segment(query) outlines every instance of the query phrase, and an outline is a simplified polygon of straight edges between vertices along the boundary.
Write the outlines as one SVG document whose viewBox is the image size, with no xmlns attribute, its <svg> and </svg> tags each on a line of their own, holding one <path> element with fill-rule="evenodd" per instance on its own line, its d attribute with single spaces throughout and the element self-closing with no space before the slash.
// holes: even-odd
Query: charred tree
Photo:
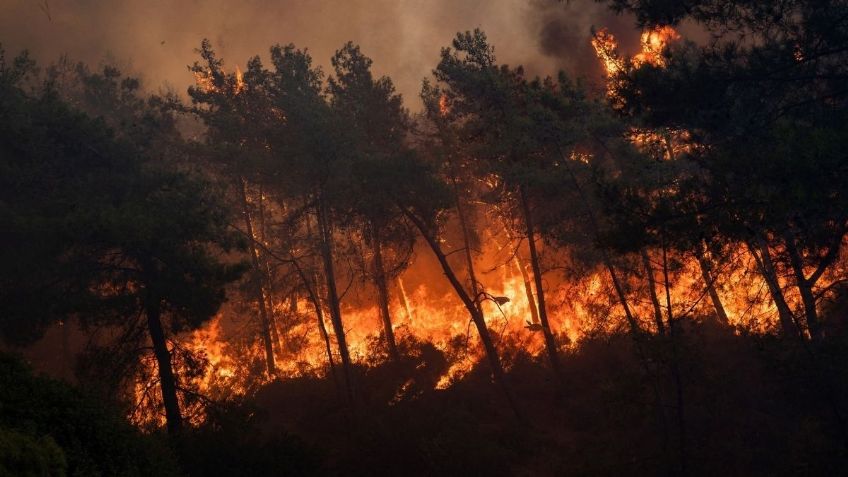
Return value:
<svg viewBox="0 0 848 477">
<path fill-rule="evenodd" d="M 729 320 L 726 311 L 715 287 L 716 277 L 713 272 L 713 264 L 709 258 L 705 255 L 705 251 L 703 247 L 699 245 L 695 247 L 695 255 L 698 262 L 701 275 L 717 316 L 719 323 L 725 325 L 729 324 Z"/>
<path fill-rule="evenodd" d="M 464 209 L 461 202 L 459 188 L 456 178 L 454 176 L 453 180 L 455 205 L 462 232 L 464 249 L 464 254 L 466 261 L 466 265 L 469 276 L 471 295 L 478 312 L 482 315 L 481 296 L 473 262 L 473 257 L 470 236 L 470 232 Z"/>
<path fill-rule="evenodd" d="M 654 310 L 654 316 L 658 334 L 662 335 L 665 334 L 665 328 L 663 320 L 661 306 L 658 297 L 656 287 L 656 282 L 650 256 L 644 248 L 640 250 L 640 254 L 647 279 L 648 282 L 649 294 Z"/>
<path fill-rule="evenodd" d="M 530 254 L 530 259 L 534 277 L 540 323 L 544 337 L 547 351 L 552 368 L 560 379 L 562 376 L 557 343 L 550 326 L 547 314 L 541 269 L 535 241 L 535 233 L 531 210 L 524 186 L 519 186 L 519 194 Z"/>
<path fill-rule="evenodd" d="M 316 206 L 316 210 L 318 223 L 319 243 L 320 252 L 323 265 L 330 316 L 339 351 L 344 379 L 346 397 L 352 405 L 353 402 L 352 364 L 346 340 L 340 306 L 340 301 L 336 281 L 333 257 L 333 240 L 328 208 L 320 194 Z"/>
<path fill-rule="evenodd" d="M 144 305 L 147 321 L 147 325 L 156 361 L 160 383 L 160 387 L 166 418 L 166 422 L 168 433 L 173 436 L 179 434 L 182 426 L 182 418 L 177 393 L 177 385 L 170 352 L 167 345 L 167 341 L 161 319 L 161 310 L 162 300 L 153 286 L 154 279 L 147 279 L 144 301 Z M 144 273 L 150 274 L 153 266 L 152 262 L 144 265 Z"/>
<path fill-rule="evenodd" d="M 522 414 L 507 382 L 505 373 L 496 348 L 493 342 L 484 318 L 477 305 L 464 288 L 449 263 L 437 240 L 431 233 L 423 221 L 407 209 L 402 208 L 403 213 L 415 226 L 419 231 L 436 257 L 455 292 L 463 303 L 476 327 L 487 356 L 494 380 L 498 384 L 514 413 L 519 420 L 523 420 Z"/>
<path fill-rule="evenodd" d="M 249 250 L 252 268 L 256 277 L 256 284 L 254 288 L 255 296 L 259 312 L 261 324 L 261 329 L 265 352 L 268 377 L 273 378 L 276 373 L 276 366 L 273 348 L 273 343 L 271 329 L 271 325 L 268 313 L 265 294 L 263 288 L 263 277 L 267 271 L 260 265 L 259 254 L 255 244 L 256 238 L 253 225 L 251 218 L 247 193 L 247 187 L 246 182 L 242 177 L 239 181 L 242 210 L 247 234 L 250 242 L 248 246 Z"/>
<path fill-rule="evenodd" d="M 778 311 L 779 320 L 783 333 L 789 336 L 797 335 L 798 331 L 796 327 L 794 316 L 786 301 L 777 276 L 773 261 L 771 257 L 768 245 L 762 237 L 758 236 L 751 241 L 747 243 L 748 248 L 756 263 L 758 268 L 766 283 L 772 298 Z"/>
<path fill-rule="evenodd" d="M 389 293 L 385 268 L 383 263 L 382 252 L 382 241 L 378 230 L 372 226 L 371 228 L 372 236 L 374 279 L 377 290 L 379 311 L 384 330 L 389 356 L 395 362 L 399 361 L 400 357 L 395 338 L 389 306 Z"/>
<path fill-rule="evenodd" d="M 273 276 L 269 260 L 265 251 L 266 244 L 267 226 L 265 200 L 263 187 L 260 184 L 258 195 L 259 234 L 258 239 L 263 246 L 259 254 L 259 260 L 263 270 L 263 278 L 265 282 L 265 296 L 267 300 L 267 306 L 270 330 L 273 343 L 281 353 L 284 348 L 282 339 L 278 328 L 274 303 L 274 287 Z"/>
<path fill-rule="evenodd" d="M 795 239 L 791 232 L 787 231 L 784 235 L 785 246 L 790 259 L 790 263 L 798 290 L 802 301 L 805 316 L 806 326 L 811 338 L 819 339 L 821 330 L 817 310 L 817 301 L 814 294 L 813 289 L 814 282 L 808 279 L 804 270 L 804 262 L 800 251 L 797 246 Z"/>
</svg>

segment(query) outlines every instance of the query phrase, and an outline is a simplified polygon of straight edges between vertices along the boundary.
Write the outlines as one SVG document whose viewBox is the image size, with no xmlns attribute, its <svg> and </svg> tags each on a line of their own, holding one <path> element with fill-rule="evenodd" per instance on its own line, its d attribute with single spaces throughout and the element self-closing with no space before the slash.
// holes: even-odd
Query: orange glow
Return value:
<svg viewBox="0 0 848 477">
<path fill-rule="evenodd" d="M 416 280 L 421 274 L 433 275 L 432 264 L 415 262 L 392 286 L 390 308 L 397 342 L 409 338 L 431 343 L 446 355 L 448 367 L 436 382 L 436 389 L 445 389 L 466 376 L 485 356 L 467 311 L 445 284 Z M 191 381 L 201 395 L 216 399 L 246 395 L 269 380 L 261 370 L 264 352 L 258 334 L 249 334 L 251 323 L 258 327 L 256 316 L 238 311 L 237 305 L 230 305 L 202 328 L 177 338 L 183 349 L 204 357 L 208 364 L 204 372 Z M 556 274 L 546 274 L 545 279 L 550 323 L 561 346 L 567 350 L 577 345 L 587 335 L 616 332 L 625 328 L 623 313 L 606 270 L 599 266 L 567 279 Z M 545 354 L 543 336 L 531 321 L 531 313 L 522 274 L 508 259 L 512 247 L 495 247 L 496 241 L 507 242 L 502 229 L 489 225 L 486 233 L 493 238 L 478 259 L 481 270 L 486 270 L 484 263 L 501 263 L 498 267 L 481 273 L 482 286 L 490 296 L 510 298 L 500 306 L 490 299 L 483 302 L 485 319 L 499 350 L 515 347 L 536 357 Z M 777 314 L 761 276 L 756 272 L 753 258 L 743 249 L 726 249 L 726 263 L 717 266 L 717 291 L 732 325 L 756 332 L 767 332 L 777 328 Z M 280 346 L 275 348 L 277 379 L 329 375 L 324 343 L 315 323 L 314 309 L 306 299 L 300 299 L 294 313 L 286 301 L 277 299 L 274 311 L 280 327 Z M 676 266 L 669 274 L 674 317 L 699 320 L 714 313 L 696 258 L 690 255 L 675 255 Z M 342 312 L 351 358 L 361 365 L 375 365 L 374 351 L 384 345 L 377 340 L 382 329 L 378 309 L 367 299 L 358 304 L 342 302 Z M 635 274 L 623 274 L 631 307 L 643 329 L 653 330 L 653 309 L 647 293 L 645 278 Z M 145 361 L 146 378 L 138 381 L 134 390 L 136 402 L 159 402 L 155 363 L 152 358 Z M 660 253 L 653 253 L 651 257 L 656 273 L 658 294 L 665 295 Z M 134 419 L 137 424 L 155 426 L 164 424 L 164 416 L 155 413 Z M 197 407 L 186 405 L 188 422 L 200 422 L 203 418 Z M 787 292 L 789 304 L 797 309 L 799 297 Z M 335 361 L 339 366 L 335 337 L 329 329 Z M 396 400 L 405 393 L 406 383 L 397 390 Z M 512 362 L 504 357 L 504 365 L 508 370 Z M 184 375 L 177 363 L 177 375 Z"/>
<path fill-rule="evenodd" d="M 611 77 L 621 72 L 624 68 L 623 63 L 617 52 L 618 44 L 614 36 L 606 29 L 600 29 L 592 38 L 591 43 L 601 61 L 607 75 Z"/>
<path fill-rule="evenodd" d="M 218 86 L 211 70 L 193 71 L 195 85 L 207 93 L 220 93 L 223 91 L 230 91 L 235 95 L 242 93 L 246 87 L 244 80 L 244 75 L 237 65 L 235 71 L 232 75 L 227 75 L 225 79 L 225 86 L 222 87 Z"/>
<path fill-rule="evenodd" d="M 413 341 L 430 343 L 444 354 L 448 365 L 434 386 L 444 390 L 465 377 L 485 356 L 466 309 L 448 285 L 437 265 L 426 260 L 430 252 L 420 245 L 415 251 L 413 263 L 390 284 L 392 326 L 398 342 Z M 531 271 L 525 276 L 512 254 L 521 255 L 523 245 L 503 229 L 501 219 L 482 220 L 477 232 L 486 239 L 474 261 L 481 287 L 490 297 L 506 297 L 508 301 L 485 300 L 482 304 L 485 320 L 507 369 L 511 366 L 509 351 L 522 351 L 537 357 L 546 352 L 540 326 L 534 322 L 528 296 L 533 296 Z M 255 309 L 231 303 L 200 329 L 176 338 L 184 350 L 205 358 L 206 369 L 192 381 L 201 395 L 217 398 L 247 395 L 270 379 L 262 372 L 264 353 Z M 576 265 L 568 250 L 546 250 L 546 258 L 567 271 L 571 266 L 577 273 L 548 273 L 543 277 L 551 328 L 563 350 L 574 349 L 584 337 L 626 330 L 623 310 L 606 269 L 601 266 Z M 329 375 L 329 361 L 312 302 L 303 297 L 275 297 L 272 312 L 279 326 L 274 345 L 277 379 Z M 777 328 L 777 311 L 752 256 L 742 247 L 730 245 L 720 254 L 727 259 L 715 264 L 715 287 L 731 325 L 755 332 L 767 332 Z M 697 321 L 715 315 L 698 260 L 690 254 L 676 253 L 665 284 L 660 254 L 652 250 L 649 257 L 654 267 L 657 293 L 664 296 L 668 287 L 673 317 Z M 351 359 L 362 366 L 379 364 L 382 324 L 370 284 L 357 283 L 340 305 Z M 609 95 L 615 98 L 618 75 L 643 65 L 666 67 L 664 52 L 669 44 L 681 38 L 670 26 L 646 30 L 641 36 L 641 51 L 631 58 L 620 57 L 616 40 L 607 30 L 600 30 L 591 41 L 608 76 Z M 670 160 L 699 148 L 689 131 L 632 129 L 628 138 L 642 151 L 658 159 Z M 623 264 L 620 271 L 629 304 L 641 328 L 654 330 L 654 306 L 649 297 L 647 278 L 638 272 L 639 264 Z M 154 359 L 146 359 L 133 392 L 137 403 L 156 401 L 158 392 Z M 226 82 L 236 95 L 246 88 L 239 68 Z M 210 73 L 194 73 L 198 87 L 217 92 Z M 339 366 L 339 353 L 325 306 L 322 302 L 335 364 Z M 165 416 L 154 414 L 133 420 L 138 424 L 163 425 Z M 439 115 L 450 114 L 449 97 L 441 95 L 438 101 Z M 399 387 L 389 405 L 401 398 L 412 385 L 410 380 Z M 788 286 L 786 298 L 792 308 L 798 310 L 799 298 Z M 569 159 L 589 163 L 592 156 L 574 153 Z M 203 419 L 188 405 L 189 423 Z M 449 250 L 451 243 L 444 237 L 441 241 Z M 669 315 L 663 298 L 662 315 Z"/>
<path fill-rule="evenodd" d="M 239 94 L 245 89 L 245 85 L 244 81 L 243 74 L 239 67 L 237 65 L 235 72 L 235 81 L 234 90 L 235 94 Z"/>
<path fill-rule="evenodd" d="M 647 64 L 661 68 L 666 66 L 666 60 L 663 53 L 670 43 L 680 40 L 680 35 L 670 26 L 658 26 L 643 32 L 640 39 L 641 48 L 641 52 L 634 56 L 633 61 L 633 65 L 637 68 L 644 64 Z"/>
<path fill-rule="evenodd" d="M 448 99 L 446 95 L 442 94 L 439 99 L 438 106 L 439 104 L 439 112 L 441 116 L 445 116 L 450 112 L 450 108 L 448 103 Z"/>
</svg>

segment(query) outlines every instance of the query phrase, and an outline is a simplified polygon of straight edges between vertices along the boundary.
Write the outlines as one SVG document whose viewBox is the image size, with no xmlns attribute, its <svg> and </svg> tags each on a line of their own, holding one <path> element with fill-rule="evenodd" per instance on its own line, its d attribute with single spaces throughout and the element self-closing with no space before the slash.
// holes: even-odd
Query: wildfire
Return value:
<svg viewBox="0 0 848 477">
<path fill-rule="evenodd" d="M 246 86 L 243 73 L 237 65 L 232 75 L 227 75 L 224 87 L 219 87 L 216 82 L 213 72 L 207 69 L 203 70 L 196 70 L 192 72 L 194 77 L 196 86 L 207 93 L 219 93 L 223 91 L 232 91 L 233 94 L 237 95 L 241 93 L 245 90 Z"/>
<path fill-rule="evenodd" d="M 437 389 L 446 389 L 469 373 L 485 356 L 466 309 L 448 287 L 419 278 L 432 275 L 432 264 L 414 262 L 392 285 L 390 309 L 396 341 L 428 342 L 444 354 L 448 366 L 434 384 Z M 512 244 L 516 241 L 493 222 L 481 227 L 480 234 L 489 236 L 478 256 L 480 286 L 489 296 L 509 298 L 482 302 L 484 318 L 498 349 L 516 349 L 537 357 L 544 353 L 544 341 L 534 317 L 532 280 L 516 254 L 509 258 L 510 246 L 497 246 L 498 242 Z M 264 351 L 256 329 L 258 320 L 248 312 L 229 306 L 202 328 L 179 338 L 186 351 L 205 357 L 205 372 L 193 378 L 199 393 L 205 396 L 244 395 L 270 379 L 263 371 Z M 576 346 L 582 337 L 621 330 L 624 317 L 607 270 L 599 266 L 570 276 L 550 274 L 545 276 L 549 321 L 561 347 Z M 313 304 L 302 297 L 276 300 L 271 308 L 280 330 L 274 333 L 274 355 L 278 379 L 306 376 L 328 376 L 330 369 L 324 338 L 318 329 Z M 726 259 L 715 265 L 715 291 L 723 305 L 730 324 L 759 332 L 774 328 L 777 310 L 772 302 L 752 257 L 743 249 L 722 251 Z M 703 273 L 695 256 L 681 254 L 674 257 L 675 265 L 668 269 L 668 283 L 662 273 L 655 273 L 657 293 L 671 295 L 672 310 L 661 310 L 678 318 L 697 318 L 714 314 L 713 304 L 706 297 Z M 644 65 L 666 67 L 665 48 L 681 38 L 670 26 L 646 30 L 641 37 L 641 51 L 629 60 L 618 55 L 616 38 L 606 30 L 598 31 L 591 41 L 609 77 L 611 95 L 615 93 L 615 77 L 624 71 Z M 367 366 L 381 363 L 373 356 L 382 349 L 380 312 L 372 299 L 352 299 L 341 304 L 349 351 L 354 362 Z M 687 131 L 632 130 L 630 138 L 641 150 L 655 150 L 655 157 L 669 160 L 696 147 Z M 644 273 L 621 273 L 633 313 L 642 329 L 653 330 L 655 307 L 647 297 L 648 287 Z M 139 379 L 135 391 L 137 402 L 149 401 L 155 385 L 155 360 L 148 361 L 146 379 Z M 227 82 L 236 95 L 245 90 L 244 76 L 238 67 Z M 216 91 L 210 72 L 194 72 L 198 86 L 209 91 Z M 331 327 L 327 325 L 334 364 L 339 365 L 337 342 Z M 448 97 L 442 94 L 437 102 L 441 116 L 451 113 Z M 409 380 L 401 385 L 390 403 L 401 400 L 411 385 Z M 657 271 L 667 266 L 656 256 L 647 257 Z M 589 155 L 572 155 L 571 160 L 589 162 Z M 364 283 L 352 295 L 370 293 Z M 799 298 L 788 293 L 787 298 L 796 307 Z M 507 370 L 511 364 L 507 357 L 503 360 Z"/>
<path fill-rule="evenodd" d="M 196 86 L 207 93 L 212 92 L 217 90 L 212 77 L 211 72 L 207 71 L 194 71 L 193 74 L 195 81 Z"/>
<path fill-rule="evenodd" d="M 680 40 L 680 36 L 672 26 L 658 26 L 646 30 L 641 34 L 640 41 L 641 51 L 628 60 L 621 57 L 618 51 L 618 42 L 613 34 L 606 29 L 601 29 L 594 34 L 591 43 L 610 81 L 610 88 L 615 86 L 614 78 L 619 74 L 634 68 L 638 68 L 644 65 L 649 65 L 661 68 L 666 67 L 666 59 L 664 53 L 668 46 L 672 43 Z"/>
<path fill-rule="evenodd" d="M 448 99 L 446 95 L 442 94 L 439 98 L 438 107 L 439 105 L 439 111 L 441 116 L 445 116 L 450 113 L 450 108 L 448 103 Z"/>
<path fill-rule="evenodd" d="M 634 56 L 633 60 L 633 65 L 637 68 L 645 64 L 663 68 L 666 64 L 666 60 L 663 53 L 670 43 L 680 40 L 680 35 L 670 26 L 660 26 L 649 29 L 643 32 L 640 39 L 641 48 L 641 52 Z"/>
<path fill-rule="evenodd" d="M 617 40 L 608 30 L 604 28 L 595 33 L 591 41 L 591 43 L 603 65 L 608 77 L 613 77 L 624 69 L 623 60 L 619 57 L 617 52 L 618 46 Z"/>
<path fill-rule="evenodd" d="M 408 287 L 427 265 L 414 263 L 401 279 L 395 280 L 390 307 L 397 341 L 407 338 L 432 344 L 446 356 L 448 366 L 436 382 L 436 389 L 445 389 L 460 380 L 486 357 L 463 304 L 446 289 L 427 282 Z M 256 318 L 233 309 L 225 309 L 202 328 L 179 338 L 183 350 L 202 356 L 206 362 L 205 371 L 192 379 L 199 395 L 216 398 L 244 395 L 268 381 L 263 365 L 264 352 L 256 331 Z M 606 270 L 599 267 L 576 278 L 546 276 L 550 324 L 562 347 L 576 346 L 583 336 L 617 331 L 624 320 Z M 524 278 L 519 269 L 504 259 L 510 247 L 497 247 L 493 238 L 480 256 L 502 265 L 480 277 L 484 290 L 491 295 L 509 298 L 508 302 L 483 301 L 483 309 L 486 322 L 498 347 L 502 349 L 513 347 L 537 357 L 544 354 L 543 336 L 532 325 L 530 304 Z M 743 250 L 727 250 L 728 259 L 715 267 L 721 279 L 715 287 L 732 325 L 763 332 L 776 326 L 776 309 L 759 274 L 752 272 L 755 268 L 752 257 Z M 290 302 L 275 303 L 274 313 L 278 318 L 281 330 L 274 347 L 279 379 L 307 376 L 327 376 L 330 371 L 323 339 L 317 328 L 311 304 L 300 298 L 293 312 Z M 674 317 L 691 319 L 713 314 L 712 304 L 705 297 L 704 282 L 697 260 L 691 256 L 679 256 L 669 281 Z M 375 365 L 374 352 L 381 350 L 379 311 L 375 305 L 344 304 L 342 311 L 352 360 L 362 365 Z M 647 291 L 644 275 L 632 274 L 626 277 L 626 287 L 630 290 L 633 312 L 643 329 L 652 329 L 653 305 L 645 298 Z M 148 370 L 136 386 L 135 393 L 137 402 L 157 401 L 155 359 L 145 363 Z M 665 294 L 659 253 L 651 257 L 655 267 L 659 294 Z M 145 418 L 145 425 L 162 425 L 164 416 L 157 414 Z M 335 337 L 330 329 L 335 364 L 339 364 Z M 404 394 L 409 384 L 405 383 L 397 392 L 394 402 Z M 787 294 L 793 307 L 799 298 Z M 490 225 L 490 234 L 494 237 L 499 233 Z M 198 413 L 192 421 L 203 420 Z M 508 370 L 511 363 L 506 359 L 504 365 Z M 178 375 L 185 374 L 176 366 Z"/>
<path fill-rule="evenodd" d="M 244 78 L 242 72 L 238 66 L 236 66 L 235 75 L 235 79 L 234 90 L 235 94 L 241 93 L 245 88 Z"/>
</svg>

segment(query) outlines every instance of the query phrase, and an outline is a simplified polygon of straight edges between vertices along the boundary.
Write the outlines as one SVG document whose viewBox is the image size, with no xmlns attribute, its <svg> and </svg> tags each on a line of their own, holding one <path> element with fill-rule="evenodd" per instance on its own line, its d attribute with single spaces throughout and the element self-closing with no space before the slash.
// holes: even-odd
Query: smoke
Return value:
<svg viewBox="0 0 848 477">
<path fill-rule="evenodd" d="M 626 22 L 616 18 L 592 0 L 572 0 L 566 3 L 553 0 L 239 0 L 6 0 L 0 3 L 0 40 L 9 55 L 28 48 L 42 65 L 51 62 L 64 54 L 95 66 L 105 60 L 123 65 L 128 72 L 143 77 L 146 87 L 154 91 L 166 86 L 182 93 L 193 80 L 186 67 L 198 58 L 194 52 L 203 38 L 209 38 L 229 68 L 242 67 L 252 55 L 267 58 L 268 47 L 276 43 L 294 43 L 299 47 L 308 47 L 317 63 L 327 69 L 332 53 L 348 40 L 356 41 L 373 60 L 376 73 L 390 75 L 411 109 L 418 109 L 420 84 L 438 62 L 440 48 L 448 45 L 457 32 L 480 27 L 488 34 L 500 62 L 524 65 L 531 74 L 552 74 L 561 67 L 576 75 L 591 75 L 597 72 L 588 42 L 591 25 L 621 27 Z"/>
<path fill-rule="evenodd" d="M 534 14 L 528 17 L 527 29 L 537 35 L 539 48 L 543 54 L 558 61 L 560 67 L 575 77 L 583 77 L 592 80 L 599 79 L 603 71 L 590 42 L 593 28 L 606 28 L 616 36 L 624 53 L 638 49 L 639 31 L 634 28 L 635 21 L 627 16 L 617 16 L 611 13 L 604 4 L 591 1 L 576 1 L 562 2 L 554 0 L 532 0 Z"/>
</svg>

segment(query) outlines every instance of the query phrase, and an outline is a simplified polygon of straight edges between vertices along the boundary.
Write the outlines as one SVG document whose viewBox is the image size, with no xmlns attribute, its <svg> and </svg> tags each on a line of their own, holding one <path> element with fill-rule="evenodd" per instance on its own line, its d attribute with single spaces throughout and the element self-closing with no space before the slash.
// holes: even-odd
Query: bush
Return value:
<svg viewBox="0 0 848 477">
<path fill-rule="evenodd" d="M 0 469 L 7 470 L 14 475 L 92 475 L 159 476 L 178 475 L 177 465 L 172 455 L 156 437 L 143 435 L 126 421 L 118 411 L 65 383 L 36 375 L 17 359 L 0 353 Z"/>
</svg>

